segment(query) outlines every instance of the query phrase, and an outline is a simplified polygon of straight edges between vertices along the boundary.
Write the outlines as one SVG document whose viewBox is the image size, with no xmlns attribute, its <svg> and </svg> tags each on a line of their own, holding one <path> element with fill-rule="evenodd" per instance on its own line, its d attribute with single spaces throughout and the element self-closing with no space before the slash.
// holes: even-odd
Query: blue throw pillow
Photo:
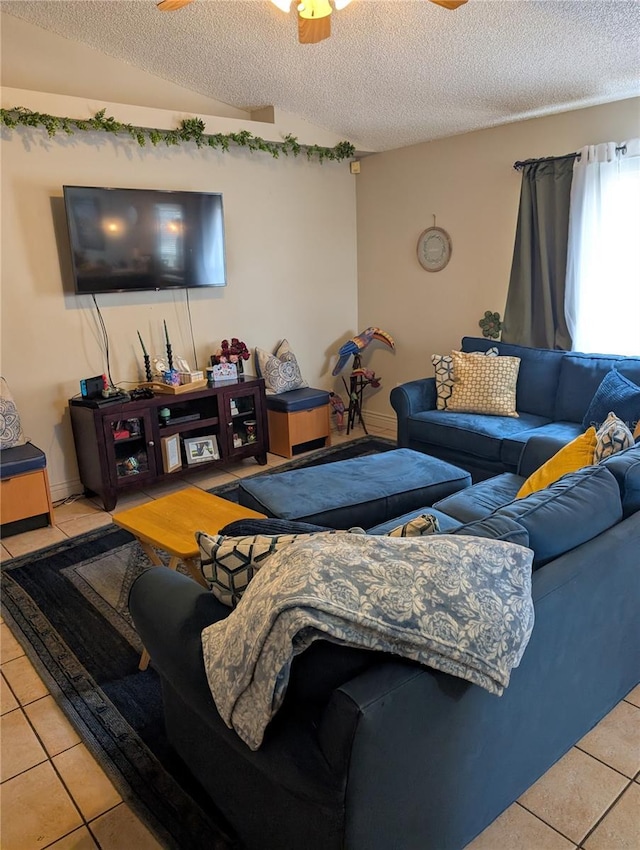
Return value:
<svg viewBox="0 0 640 850">
<path fill-rule="evenodd" d="M 606 374 L 595 393 L 584 417 L 582 426 L 585 430 L 593 424 L 597 430 L 607 418 L 609 412 L 614 412 L 616 416 L 624 422 L 632 432 L 640 418 L 640 387 L 619 372 L 614 368 Z"/>
</svg>

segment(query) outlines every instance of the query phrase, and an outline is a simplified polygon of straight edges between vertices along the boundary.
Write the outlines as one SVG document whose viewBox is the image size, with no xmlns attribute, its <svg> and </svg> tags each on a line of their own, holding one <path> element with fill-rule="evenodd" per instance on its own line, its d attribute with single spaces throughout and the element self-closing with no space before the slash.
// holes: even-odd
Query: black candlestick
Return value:
<svg viewBox="0 0 640 850">
<path fill-rule="evenodd" d="M 144 361 L 146 377 L 147 382 L 152 382 L 152 374 L 150 362 L 150 358 L 148 354 L 144 354 Z"/>
<path fill-rule="evenodd" d="M 164 320 L 164 327 L 166 343 L 167 358 L 168 364 L 168 370 L 171 371 L 173 370 L 173 366 L 172 349 L 169 339 L 168 331 L 167 327 L 166 320 Z"/>
</svg>

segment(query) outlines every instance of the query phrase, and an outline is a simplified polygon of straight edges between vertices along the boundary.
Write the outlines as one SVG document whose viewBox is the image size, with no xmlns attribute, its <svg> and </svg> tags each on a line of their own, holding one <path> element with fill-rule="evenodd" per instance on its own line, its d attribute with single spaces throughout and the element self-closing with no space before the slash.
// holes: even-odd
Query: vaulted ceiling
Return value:
<svg viewBox="0 0 640 850">
<path fill-rule="evenodd" d="M 296 13 L 285 14 L 267 0 L 197 0 L 177 12 L 161 13 L 152 0 L 2 0 L 2 11 L 94 48 L 162 78 L 241 109 L 254 110 L 270 104 L 330 130 L 366 150 L 386 150 L 538 116 L 640 95 L 640 1 L 628 0 L 473 0 L 451 12 L 424 0 L 355 0 L 346 8 L 332 13 L 332 37 L 313 46 L 298 43 Z"/>
</svg>

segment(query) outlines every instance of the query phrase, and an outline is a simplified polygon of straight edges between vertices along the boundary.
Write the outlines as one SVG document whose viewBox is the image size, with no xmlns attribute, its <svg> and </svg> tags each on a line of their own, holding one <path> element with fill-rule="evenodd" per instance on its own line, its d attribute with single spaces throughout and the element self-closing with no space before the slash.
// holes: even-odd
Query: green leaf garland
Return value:
<svg viewBox="0 0 640 850">
<path fill-rule="evenodd" d="M 120 122 L 111 116 L 105 116 L 106 109 L 99 110 L 93 118 L 84 120 L 55 116 L 30 110 L 24 107 L 14 107 L 9 109 L 0 109 L 0 123 L 11 130 L 21 126 L 45 129 L 50 138 L 60 132 L 73 136 L 77 131 L 95 131 L 116 134 L 127 134 L 143 148 L 148 141 L 154 146 L 163 143 L 168 146 L 175 146 L 194 141 L 198 148 L 205 147 L 228 151 L 231 145 L 248 148 L 251 152 L 260 151 L 268 153 L 277 159 L 281 154 L 297 156 L 305 150 L 308 160 L 316 158 L 322 163 L 325 159 L 336 161 L 352 158 L 356 148 L 350 143 L 344 140 L 332 148 L 315 145 L 301 145 L 295 136 L 287 135 L 282 142 L 269 142 L 245 130 L 224 134 L 205 134 L 205 122 L 198 117 L 183 119 L 176 130 L 165 130 L 139 127 Z"/>
</svg>

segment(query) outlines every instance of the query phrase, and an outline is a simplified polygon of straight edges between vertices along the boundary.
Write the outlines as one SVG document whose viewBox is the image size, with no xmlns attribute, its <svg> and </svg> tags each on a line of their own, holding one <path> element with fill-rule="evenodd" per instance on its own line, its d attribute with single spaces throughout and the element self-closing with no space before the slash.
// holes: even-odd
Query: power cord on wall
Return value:
<svg viewBox="0 0 640 850">
<path fill-rule="evenodd" d="M 104 351 L 107 369 L 106 373 L 109 381 L 109 386 L 113 389 L 117 389 L 112 377 L 110 369 L 110 347 L 108 335 L 105 323 L 98 304 L 95 294 L 91 294 L 95 306 L 98 318 L 98 323 Z M 189 297 L 189 289 L 185 288 L 188 319 L 194 359 L 194 369 L 198 370 L 198 363 L 194 336 L 190 302 Z M 133 382 L 124 382 L 127 383 L 135 383 Z"/>
<path fill-rule="evenodd" d="M 189 296 L 189 289 L 185 288 L 187 308 L 189 324 L 191 338 L 192 342 L 192 346 L 194 358 L 194 368 L 197 372 L 198 366 L 196 350 L 193 329 Z"/>
<path fill-rule="evenodd" d="M 111 389 L 117 389 L 112 378 L 110 370 L 110 359 L 109 340 L 106 326 L 96 299 L 95 293 L 91 295 L 97 312 L 98 319 L 105 355 L 107 371 L 106 373 L 109 380 L 109 385 Z"/>
</svg>

